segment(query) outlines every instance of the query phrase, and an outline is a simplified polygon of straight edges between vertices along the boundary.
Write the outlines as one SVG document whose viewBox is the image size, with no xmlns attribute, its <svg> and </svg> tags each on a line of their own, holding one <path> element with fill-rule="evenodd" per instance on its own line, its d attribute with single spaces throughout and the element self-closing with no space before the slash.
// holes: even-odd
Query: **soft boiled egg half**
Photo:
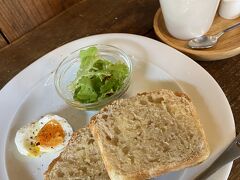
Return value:
<svg viewBox="0 0 240 180">
<path fill-rule="evenodd" d="M 72 128 L 68 122 L 63 118 L 57 115 L 46 115 L 39 120 L 30 124 L 28 124 L 17 131 L 15 138 L 15 143 L 19 152 L 24 155 L 26 156 L 35 157 L 39 157 L 41 154 L 49 152 L 56 152 L 62 150 L 68 143 L 68 142 L 71 138 L 73 132 Z"/>
</svg>

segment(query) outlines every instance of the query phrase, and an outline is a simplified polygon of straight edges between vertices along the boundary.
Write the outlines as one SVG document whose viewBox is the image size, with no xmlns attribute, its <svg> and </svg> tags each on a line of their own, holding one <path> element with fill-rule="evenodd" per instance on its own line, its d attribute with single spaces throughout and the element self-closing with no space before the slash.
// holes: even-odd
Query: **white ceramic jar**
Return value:
<svg viewBox="0 0 240 180">
<path fill-rule="evenodd" d="M 192 39 L 192 38 L 200 36 L 206 33 L 210 28 L 214 19 L 220 0 L 160 0 L 161 7 L 164 18 L 165 24 L 169 33 L 176 38 L 184 40 Z"/>
<path fill-rule="evenodd" d="M 220 5 L 219 12 L 220 16 L 226 19 L 234 19 L 240 17 L 240 0 L 222 0 Z"/>
</svg>

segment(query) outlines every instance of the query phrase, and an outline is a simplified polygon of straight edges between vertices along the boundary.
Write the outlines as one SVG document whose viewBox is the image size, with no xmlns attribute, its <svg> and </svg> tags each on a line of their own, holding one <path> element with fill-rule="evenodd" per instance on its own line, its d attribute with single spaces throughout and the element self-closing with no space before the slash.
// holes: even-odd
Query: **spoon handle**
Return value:
<svg viewBox="0 0 240 180">
<path fill-rule="evenodd" d="M 211 175 L 221 167 L 229 162 L 230 162 L 240 157 L 240 134 L 239 134 L 228 147 L 215 161 L 215 162 L 201 174 L 194 179 L 195 180 L 204 180 Z"/>
<path fill-rule="evenodd" d="M 238 27 L 240 27 L 240 22 L 238 23 L 236 23 L 236 24 L 229 27 L 222 31 L 224 32 L 224 33 L 232 30 Z"/>
</svg>

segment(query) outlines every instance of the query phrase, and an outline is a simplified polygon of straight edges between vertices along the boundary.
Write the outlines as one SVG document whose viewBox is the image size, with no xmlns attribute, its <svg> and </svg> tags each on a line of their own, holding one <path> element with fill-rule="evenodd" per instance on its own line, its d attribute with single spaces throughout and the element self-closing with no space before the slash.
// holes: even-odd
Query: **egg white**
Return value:
<svg viewBox="0 0 240 180">
<path fill-rule="evenodd" d="M 32 141 L 33 135 L 33 129 L 34 129 L 38 131 L 40 130 L 35 123 L 30 123 L 32 124 L 27 124 L 27 125 L 19 129 L 16 134 L 15 139 L 15 143 L 16 145 L 18 150 L 22 155 L 29 156 L 29 151 L 25 145 L 26 142 L 28 141 Z"/>
<path fill-rule="evenodd" d="M 38 133 L 45 124 L 52 120 L 56 120 L 61 126 L 63 128 L 64 134 L 64 139 L 62 143 L 54 147 L 47 147 L 39 145 L 40 151 L 39 156 L 43 153 L 49 153 L 56 152 L 61 150 L 67 145 L 69 140 L 71 139 L 73 131 L 71 126 L 67 121 L 67 120 L 57 115 L 46 115 L 39 120 L 33 123 L 28 124 L 17 131 L 15 138 L 15 143 L 19 152 L 23 155 L 27 156 L 31 156 L 29 151 L 28 148 L 30 147 L 26 147 L 26 144 L 29 144 L 32 140 L 32 142 L 36 142 L 36 137 Z"/>
</svg>

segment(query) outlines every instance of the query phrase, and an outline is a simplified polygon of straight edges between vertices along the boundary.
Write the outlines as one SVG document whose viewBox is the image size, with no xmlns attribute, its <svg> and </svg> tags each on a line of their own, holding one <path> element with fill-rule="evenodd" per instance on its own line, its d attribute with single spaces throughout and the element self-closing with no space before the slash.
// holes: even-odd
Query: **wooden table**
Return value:
<svg viewBox="0 0 240 180">
<path fill-rule="evenodd" d="M 152 24 L 154 15 L 159 7 L 159 0 L 117 0 L 113 1 L 105 0 L 101 0 L 97 1 L 93 0 L 83 0 L 78 3 L 57 16 L 28 33 L 10 45 L 0 50 L 0 89 L 11 79 L 18 73 L 41 56 L 54 49 L 66 43 L 79 38 L 95 34 L 115 32 L 130 33 L 137 34 L 157 39 L 154 33 Z M 197 62 L 210 73 L 220 85 L 227 97 L 231 106 L 235 119 L 237 133 L 240 133 L 240 55 L 224 60 L 212 62 Z M 229 179 L 230 180 L 240 179 L 240 160 L 235 160 Z"/>
</svg>

